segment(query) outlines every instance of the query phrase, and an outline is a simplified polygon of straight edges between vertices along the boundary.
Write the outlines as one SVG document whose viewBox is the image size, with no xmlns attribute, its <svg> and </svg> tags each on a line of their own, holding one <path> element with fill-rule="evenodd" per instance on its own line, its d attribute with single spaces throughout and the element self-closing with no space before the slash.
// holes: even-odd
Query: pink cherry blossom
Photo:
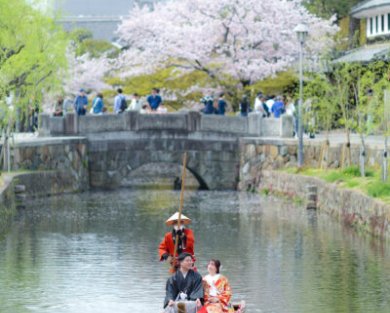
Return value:
<svg viewBox="0 0 390 313">
<path fill-rule="evenodd" d="M 309 13 L 302 5 L 300 0 L 172 0 L 167 2 L 157 3 L 152 11 L 147 7 L 136 7 L 131 10 L 128 17 L 123 20 L 118 30 L 118 34 L 128 49 L 121 54 L 116 64 L 117 74 L 122 77 L 153 73 L 157 70 L 169 66 L 173 66 L 183 71 L 200 70 L 207 72 L 211 77 L 218 77 L 222 75 L 229 75 L 243 82 L 251 83 L 287 69 L 297 62 L 299 46 L 294 29 L 300 22 L 308 25 L 310 32 L 306 47 L 306 55 L 309 59 L 317 60 L 333 48 L 333 36 L 338 29 L 333 20 L 323 20 Z"/>
</svg>

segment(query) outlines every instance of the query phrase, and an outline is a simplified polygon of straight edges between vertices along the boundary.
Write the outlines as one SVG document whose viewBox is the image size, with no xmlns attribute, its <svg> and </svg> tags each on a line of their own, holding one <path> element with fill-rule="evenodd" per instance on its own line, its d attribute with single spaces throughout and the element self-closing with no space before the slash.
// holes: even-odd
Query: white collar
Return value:
<svg viewBox="0 0 390 313">
<path fill-rule="evenodd" d="M 210 284 L 214 284 L 220 277 L 222 275 L 218 274 L 217 274 L 213 276 L 209 274 L 205 276 L 206 281 Z"/>
</svg>

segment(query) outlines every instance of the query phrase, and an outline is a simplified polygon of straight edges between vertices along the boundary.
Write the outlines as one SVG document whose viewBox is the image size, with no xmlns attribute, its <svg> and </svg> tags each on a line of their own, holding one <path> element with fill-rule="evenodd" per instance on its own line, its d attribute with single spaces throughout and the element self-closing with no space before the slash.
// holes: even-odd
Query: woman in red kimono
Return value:
<svg viewBox="0 0 390 313">
<path fill-rule="evenodd" d="M 231 288 L 227 278 L 219 273 L 220 266 L 221 264 L 219 260 L 210 260 L 207 267 L 209 274 L 203 278 L 205 296 L 204 294 L 204 307 L 198 313 L 227 313 L 234 312 L 234 310 L 230 303 L 231 298 L 232 294 Z"/>
</svg>

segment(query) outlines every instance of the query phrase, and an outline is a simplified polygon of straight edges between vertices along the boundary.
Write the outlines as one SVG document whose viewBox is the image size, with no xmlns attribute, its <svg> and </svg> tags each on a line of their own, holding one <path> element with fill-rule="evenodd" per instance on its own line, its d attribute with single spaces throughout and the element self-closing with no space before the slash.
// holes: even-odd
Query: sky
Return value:
<svg viewBox="0 0 390 313">
<path fill-rule="evenodd" d="M 85 28 L 91 31 L 96 39 L 114 40 L 116 36 L 115 32 L 121 17 L 128 14 L 132 6 L 136 3 L 150 3 L 163 0 L 27 0 L 44 11 L 48 8 L 49 15 L 53 6 L 56 10 L 60 12 L 60 19 L 70 17 L 72 21 L 74 17 L 77 17 L 77 22 L 62 21 L 62 24 L 67 31 L 76 28 Z M 101 21 L 99 18 L 92 21 L 89 19 L 83 19 L 83 17 L 111 17 L 115 19 L 108 21 Z"/>
<path fill-rule="evenodd" d="M 122 16 L 127 14 L 132 6 L 136 0 L 54 0 L 56 8 L 61 10 L 64 16 L 77 16 L 81 15 L 88 16 Z M 152 0 L 141 0 L 141 2 L 155 2 Z"/>
</svg>

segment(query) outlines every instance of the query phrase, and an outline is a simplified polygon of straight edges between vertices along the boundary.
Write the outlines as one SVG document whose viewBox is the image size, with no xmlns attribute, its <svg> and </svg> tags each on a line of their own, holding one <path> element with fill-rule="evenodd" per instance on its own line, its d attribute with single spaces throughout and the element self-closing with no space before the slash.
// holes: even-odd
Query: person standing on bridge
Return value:
<svg viewBox="0 0 390 313">
<path fill-rule="evenodd" d="M 123 113 L 127 108 L 127 104 L 125 95 L 123 95 L 123 90 L 120 88 L 118 88 L 117 91 L 117 95 L 114 100 L 114 113 L 117 114 Z"/>
<path fill-rule="evenodd" d="M 169 218 L 166 222 L 166 226 L 173 226 L 172 231 L 165 234 L 164 238 L 159 246 L 159 253 L 160 261 L 167 261 L 172 264 L 176 264 L 174 257 L 176 258 L 182 253 L 186 252 L 190 254 L 195 262 L 194 251 L 194 246 L 195 242 L 193 230 L 184 227 L 191 223 L 191 219 L 182 214 L 181 217 L 181 225 L 178 225 L 179 212 L 177 212 Z M 176 255 L 174 256 L 175 244 L 176 236 L 178 236 L 178 243 L 177 248 Z"/>
<path fill-rule="evenodd" d="M 88 99 L 87 97 L 84 89 L 80 89 L 80 93 L 79 94 L 76 98 L 74 102 L 74 109 L 78 116 L 81 116 L 86 114 L 88 103 Z"/>
<path fill-rule="evenodd" d="M 216 114 L 221 115 L 225 115 L 226 110 L 227 106 L 227 103 L 224 96 L 224 93 L 221 93 L 218 100 L 217 105 L 217 109 Z"/>
<path fill-rule="evenodd" d="M 242 99 L 240 103 L 240 115 L 243 117 L 247 117 L 250 110 L 250 104 L 247 95 L 243 95 Z"/>
<path fill-rule="evenodd" d="M 147 101 L 152 111 L 157 111 L 158 108 L 163 101 L 162 102 L 162 98 L 159 94 L 159 89 L 155 88 L 152 89 L 152 94 L 147 97 Z"/>
</svg>

